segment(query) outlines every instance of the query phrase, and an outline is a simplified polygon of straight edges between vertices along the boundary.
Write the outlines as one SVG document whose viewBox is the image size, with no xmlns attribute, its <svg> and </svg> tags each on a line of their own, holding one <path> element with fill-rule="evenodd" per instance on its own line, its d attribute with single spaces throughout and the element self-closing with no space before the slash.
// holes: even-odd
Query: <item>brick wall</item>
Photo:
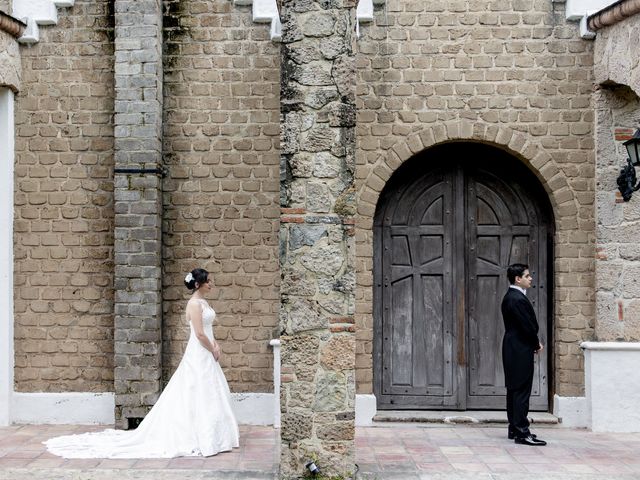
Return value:
<svg viewBox="0 0 640 480">
<path fill-rule="evenodd" d="M 209 2 L 165 1 L 165 115 L 164 148 L 168 175 L 164 182 L 164 336 L 163 340 L 164 366 L 167 376 L 176 368 L 190 331 L 184 317 L 184 309 L 189 293 L 183 285 L 184 275 L 195 267 L 204 267 L 212 273 L 215 290 L 210 302 L 218 314 L 214 329 L 223 351 L 221 362 L 233 391 L 268 391 L 272 389 L 272 354 L 267 342 L 277 334 L 279 294 L 278 250 L 279 188 L 279 46 L 269 39 L 268 26 L 252 23 L 250 7 L 238 7 L 226 0 Z"/>
<path fill-rule="evenodd" d="M 15 387 L 17 391 L 111 391 L 113 378 L 113 300 L 112 296 L 113 246 L 112 168 L 113 164 L 113 70 L 112 25 L 107 1 L 76 1 L 74 8 L 60 9 L 58 26 L 40 27 L 41 41 L 35 45 L 21 48 L 23 72 L 22 88 L 16 100 L 15 235 Z"/>
<path fill-rule="evenodd" d="M 592 337 L 594 319 L 594 163 L 593 112 L 591 99 L 593 54 L 592 44 L 579 38 L 576 25 L 564 21 L 564 6 L 547 0 L 406 1 L 390 0 L 376 13 L 374 23 L 363 28 L 358 43 L 358 166 L 359 214 L 357 236 L 358 273 L 357 318 L 358 331 L 357 380 L 359 393 L 372 392 L 372 219 L 379 192 L 399 163 L 426 146 L 416 133 L 427 131 L 432 144 L 464 138 L 497 144 L 516 154 L 535 171 L 549 193 L 556 217 L 554 335 L 555 386 L 550 389 L 561 395 L 582 395 L 583 384 L 582 357 L 578 341 Z"/>
</svg>

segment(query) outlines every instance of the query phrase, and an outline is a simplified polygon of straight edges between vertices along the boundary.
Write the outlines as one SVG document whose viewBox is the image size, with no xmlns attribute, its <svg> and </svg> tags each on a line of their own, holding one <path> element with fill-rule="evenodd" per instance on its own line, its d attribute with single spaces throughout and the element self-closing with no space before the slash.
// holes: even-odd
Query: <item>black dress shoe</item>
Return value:
<svg viewBox="0 0 640 480">
<path fill-rule="evenodd" d="M 520 444 L 532 446 L 543 446 L 547 444 L 546 442 L 530 435 L 526 436 L 528 437 L 523 437 L 515 438 L 515 440 L 514 440 L 516 444 Z"/>
<path fill-rule="evenodd" d="M 515 433 L 514 433 L 510 431 L 508 433 L 508 439 L 515 439 L 516 437 Z M 534 439 L 538 437 L 536 436 L 538 435 L 530 433 L 532 434 L 529 435 L 534 438 Z"/>
</svg>

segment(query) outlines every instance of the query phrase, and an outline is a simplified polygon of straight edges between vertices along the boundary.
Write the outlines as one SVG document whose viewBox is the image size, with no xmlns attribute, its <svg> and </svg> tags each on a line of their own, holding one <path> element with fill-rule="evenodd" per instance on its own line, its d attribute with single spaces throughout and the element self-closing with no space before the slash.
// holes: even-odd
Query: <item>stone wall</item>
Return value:
<svg viewBox="0 0 640 480">
<path fill-rule="evenodd" d="M 210 302 L 217 313 L 215 332 L 223 351 L 221 361 L 232 391 L 272 391 L 272 355 L 268 342 L 277 335 L 279 292 L 278 240 L 279 194 L 279 46 L 270 40 L 268 26 L 252 23 L 251 7 L 239 7 L 226 0 L 209 2 L 165 1 L 164 35 L 165 47 L 165 104 L 164 159 L 168 174 L 164 181 L 164 327 L 163 350 L 166 377 L 173 372 L 182 354 L 189 330 L 184 318 L 184 309 L 189 293 L 182 282 L 186 273 L 196 267 L 203 267 L 212 273 L 215 290 Z"/>
<path fill-rule="evenodd" d="M 622 85 L 627 85 L 638 94 L 640 94 L 640 58 L 637 53 L 637 46 L 640 39 L 640 29 L 637 15 L 625 19 L 611 26 L 598 30 L 595 41 L 594 54 L 594 70 L 596 82 L 600 84 L 612 83 Z"/>
<path fill-rule="evenodd" d="M 594 117 L 591 98 L 593 53 L 592 44 L 579 38 L 576 24 L 565 22 L 564 5 L 545 0 L 480 0 L 469 2 L 429 2 L 389 0 L 375 14 L 373 25 L 362 28 L 358 45 L 357 130 L 357 184 L 359 195 L 357 231 L 357 382 L 359 394 L 372 392 L 372 282 L 372 221 L 379 193 L 396 168 L 415 153 L 440 142 L 472 139 L 500 146 L 525 162 L 539 178 L 550 196 L 556 222 L 555 263 L 554 343 L 552 347 L 555 385 L 549 387 L 559 395 L 581 395 L 583 390 L 583 366 L 579 343 L 592 337 L 594 320 Z"/>
<path fill-rule="evenodd" d="M 58 26 L 40 27 L 41 39 L 38 44 L 20 48 L 23 70 L 23 83 L 15 107 L 16 117 L 15 218 L 15 387 L 17 391 L 111 391 L 113 387 L 113 172 L 113 27 L 109 1 L 79 0 L 73 8 L 59 10 Z"/>
<path fill-rule="evenodd" d="M 628 156 L 622 143 L 640 126 L 640 66 L 636 52 L 640 30 L 637 16 L 598 31 L 595 42 L 595 76 L 601 87 L 596 93 L 597 128 L 596 133 L 597 158 L 596 165 L 596 179 L 599 187 L 597 196 L 596 291 L 596 339 L 600 341 L 640 341 L 639 287 L 637 278 L 640 271 L 640 249 L 637 244 L 640 233 L 640 195 L 635 192 L 629 202 L 624 202 L 617 188 L 616 179 Z"/>
<path fill-rule="evenodd" d="M 15 91 L 19 90 L 22 75 L 21 68 L 21 62 L 19 46 L 15 38 L 4 31 L 0 31 L 0 85 L 8 87 Z"/>
<path fill-rule="evenodd" d="M 282 6 L 281 87 L 281 174 L 280 263 L 282 282 L 280 293 L 280 329 L 282 333 L 281 402 L 282 415 L 280 468 L 281 478 L 300 478 L 306 474 L 305 463 L 314 459 L 326 477 L 349 477 L 355 468 L 355 354 L 354 315 L 355 293 L 354 191 L 355 151 L 355 2 L 349 0 L 330 2 L 317 0 L 304 3 L 284 2 Z"/>
<path fill-rule="evenodd" d="M 11 1 L 9 0 L 0 0 L 0 11 L 2 11 L 8 14 L 11 14 Z"/>
</svg>

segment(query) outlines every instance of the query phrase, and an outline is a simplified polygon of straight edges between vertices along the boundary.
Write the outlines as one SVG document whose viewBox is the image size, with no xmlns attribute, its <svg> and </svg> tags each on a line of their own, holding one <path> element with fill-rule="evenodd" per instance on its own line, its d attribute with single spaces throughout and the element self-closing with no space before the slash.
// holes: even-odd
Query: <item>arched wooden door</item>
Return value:
<svg viewBox="0 0 640 480">
<path fill-rule="evenodd" d="M 380 198 L 374 225 L 374 390 L 380 409 L 503 409 L 505 392 L 501 355 L 503 325 L 499 305 L 508 286 L 505 271 L 507 265 L 516 262 L 528 263 L 535 283 L 528 294 L 536 310 L 543 342 L 548 345 L 547 327 L 551 302 L 549 288 L 552 230 L 553 226 L 548 199 L 536 178 L 516 159 L 495 148 L 471 143 L 446 145 L 429 150 L 406 164 L 390 179 Z M 537 358 L 531 404 L 534 410 L 548 410 L 548 348 Z"/>
</svg>

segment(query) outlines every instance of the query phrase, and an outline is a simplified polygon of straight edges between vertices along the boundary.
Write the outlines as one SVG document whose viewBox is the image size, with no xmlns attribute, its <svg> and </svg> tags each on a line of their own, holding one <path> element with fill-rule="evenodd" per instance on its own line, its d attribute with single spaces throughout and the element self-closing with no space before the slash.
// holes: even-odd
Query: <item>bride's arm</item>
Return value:
<svg viewBox="0 0 640 480">
<path fill-rule="evenodd" d="M 217 342 L 212 342 L 207 336 L 204 331 L 202 320 L 202 307 L 195 302 L 189 302 L 187 306 L 187 314 L 190 319 L 197 338 L 203 347 L 212 353 L 216 361 L 219 359 L 220 353 L 220 349 Z"/>
</svg>

